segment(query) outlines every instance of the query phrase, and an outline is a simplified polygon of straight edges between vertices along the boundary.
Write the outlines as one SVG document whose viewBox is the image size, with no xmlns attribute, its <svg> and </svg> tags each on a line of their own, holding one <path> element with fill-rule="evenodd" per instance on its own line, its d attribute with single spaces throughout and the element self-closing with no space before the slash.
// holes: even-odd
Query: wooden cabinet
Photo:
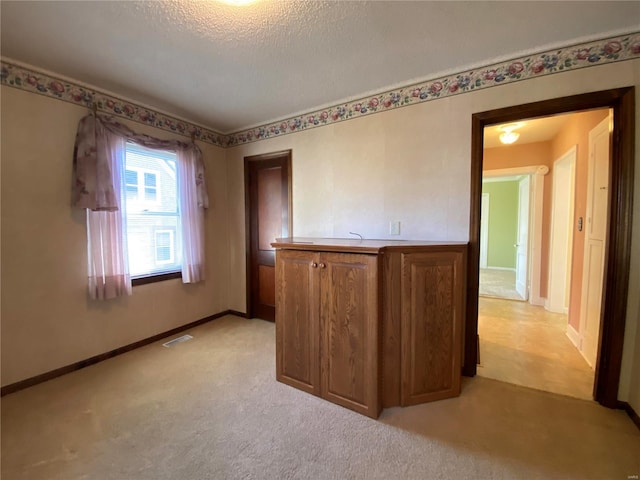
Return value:
<svg viewBox="0 0 640 480">
<path fill-rule="evenodd" d="M 320 395 L 320 356 L 319 349 L 320 339 L 319 316 L 320 294 L 320 279 L 317 273 L 317 254 L 311 252 L 295 251 L 276 251 L 276 362 L 277 380 L 316 395 Z"/>
<path fill-rule="evenodd" d="M 378 362 L 378 296 L 377 255 L 281 250 L 277 252 L 276 269 L 277 295 L 276 322 L 276 368 L 278 380 L 366 415 L 376 417 L 380 412 Z"/>
<path fill-rule="evenodd" d="M 321 396 L 335 403 L 375 418 L 380 414 L 379 388 L 378 341 L 379 324 L 377 262 L 378 258 L 374 255 L 338 253 L 321 253 L 319 260 L 321 301 L 320 306 L 320 317 Z"/>
<path fill-rule="evenodd" d="M 276 372 L 277 380 L 376 419 L 383 407 L 411 405 L 459 395 L 465 287 L 466 243 L 446 244 L 431 242 L 356 242 L 321 239 L 280 239 L 273 244 L 276 249 Z"/>
<path fill-rule="evenodd" d="M 435 252 L 402 254 L 402 259 L 401 370 L 402 374 L 401 405 L 412 405 L 457 396 L 460 392 L 461 352 L 463 298 L 465 285 L 461 274 L 464 270 L 463 257 L 455 252 Z"/>
</svg>

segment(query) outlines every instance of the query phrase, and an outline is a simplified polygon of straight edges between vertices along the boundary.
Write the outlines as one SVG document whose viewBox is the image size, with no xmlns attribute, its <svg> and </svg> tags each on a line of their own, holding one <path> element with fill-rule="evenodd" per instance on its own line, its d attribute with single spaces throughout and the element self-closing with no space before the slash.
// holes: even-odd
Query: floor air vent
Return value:
<svg viewBox="0 0 640 480">
<path fill-rule="evenodd" d="M 162 345 L 165 347 L 171 347 L 179 343 L 181 343 L 192 339 L 193 337 L 190 335 L 184 335 L 182 336 L 174 339 L 167 342 Z"/>
</svg>

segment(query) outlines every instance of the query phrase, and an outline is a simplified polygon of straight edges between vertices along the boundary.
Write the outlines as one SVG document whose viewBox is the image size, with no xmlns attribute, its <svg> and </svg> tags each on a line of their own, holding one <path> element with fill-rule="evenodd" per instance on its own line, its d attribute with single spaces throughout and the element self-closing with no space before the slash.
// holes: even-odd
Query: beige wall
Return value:
<svg viewBox="0 0 640 480">
<path fill-rule="evenodd" d="M 402 238 L 468 240 L 471 118 L 473 113 L 541 100 L 631 85 L 640 86 L 640 59 L 556 74 L 442 99 L 232 148 L 227 151 L 230 215 L 230 254 L 232 265 L 230 283 L 230 308 L 245 311 L 245 291 L 243 157 L 292 148 L 293 175 L 293 233 L 298 236 L 347 236 L 349 231 L 356 231 L 368 237 L 388 237 L 388 222 L 396 219 L 402 222 Z M 637 336 L 638 304 L 635 294 L 630 296 L 620 390 L 620 399 L 640 398 L 640 378 L 630 376 L 639 370 L 637 351 L 640 347 L 640 340 Z M 636 229 L 633 236 L 632 286 L 639 287 L 635 278 L 640 277 L 640 231 Z M 640 149 L 636 150 L 636 192 L 640 192 Z M 637 226 L 640 207 L 640 194 L 636 194 L 634 212 Z M 640 403 L 633 406 L 640 411 Z M 640 119 L 640 108 L 635 115 Z"/>
<path fill-rule="evenodd" d="M 7 385 L 91 357 L 225 310 L 228 306 L 228 231 L 225 153 L 222 148 L 200 143 L 205 159 L 210 206 L 206 214 L 207 280 L 201 284 L 183 285 L 179 279 L 135 287 L 131 297 L 105 302 L 90 302 L 87 297 L 86 274 L 86 237 L 84 211 L 70 208 L 70 189 L 74 140 L 78 122 L 89 111 L 76 105 L 2 86 L 1 124 L 2 286 L 2 385 Z M 129 124 L 136 131 L 170 139 L 171 133 L 137 124 Z"/>
<path fill-rule="evenodd" d="M 640 86 L 640 59 L 556 74 L 433 101 L 229 149 L 203 145 L 212 207 L 207 214 L 207 251 L 209 279 L 203 285 L 183 286 L 178 280 L 137 287 L 131 297 L 98 305 L 86 300 L 85 228 L 82 213 L 69 208 L 72 145 L 77 122 L 87 111 L 77 106 L 2 86 L 2 384 L 5 385 L 95 355 L 229 308 L 245 312 L 245 239 L 243 173 L 243 156 L 293 149 L 293 234 L 345 237 L 352 230 L 371 238 L 388 238 L 389 221 L 402 221 L 402 238 L 468 240 L 471 119 L 473 113 L 540 100 L 631 85 Z M 640 230 L 636 228 L 633 235 L 630 291 L 619 397 L 640 412 L 640 297 L 634 293 L 640 290 Z M 634 223 L 640 226 L 640 149 L 636 149 Z M 135 129 L 166 138 L 168 133 L 134 124 Z M 636 138 L 640 129 L 640 122 L 636 122 Z"/>
</svg>

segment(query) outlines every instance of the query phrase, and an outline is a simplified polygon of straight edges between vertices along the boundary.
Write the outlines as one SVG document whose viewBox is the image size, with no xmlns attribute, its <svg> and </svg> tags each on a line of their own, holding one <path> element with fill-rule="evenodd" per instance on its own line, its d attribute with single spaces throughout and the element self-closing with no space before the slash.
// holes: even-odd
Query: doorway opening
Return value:
<svg viewBox="0 0 640 480">
<path fill-rule="evenodd" d="M 246 254 L 246 310 L 248 318 L 258 318 L 269 321 L 275 321 L 275 249 L 270 245 L 276 238 L 287 237 L 292 230 L 291 167 L 291 150 L 247 157 L 244 160 L 245 184 Z"/>
<path fill-rule="evenodd" d="M 570 296 L 580 296 L 582 263 L 573 259 L 574 198 L 579 198 L 580 209 L 584 204 L 588 153 L 585 139 L 590 129 L 609 116 L 609 108 L 586 112 L 572 113 L 537 119 L 523 119 L 519 120 L 520 138 L 518 143 L 505 145 L 492 139 L 492 130 L 500 130 L 501 126 L 485 128 L 485 145 L 483 161 L 483 198 L 493 199 L 490 222 L 481 218 L 481 259 L 483 247 L 482 225 L 490 223 L 493 251 L 485 271 L 480 263 L 479 317 L 480 357 L 478 375 L 524 386 L 589 400 L 593 398 L 594 370 L 585 359 L 580 344 L 569 337 L 572 315 L 577 325 L 580 314 L 576 307 L 570 312 Z M 578 147 L 582 150 L 577 171 L 581 174 L 576 190 L 576 164 Z M 503 176 L 505 165 L 512 166 L 508 171 L 519 175 Z M 483 285 L 483 277 L 494 280 L 489 286 Z M 584 241 L 583 234 L 577 232 L 576 243 Z M 495 278 L 510 280 L 504 284 L 499 284 Z"/>
<path fill-rule="evenodd" d="M 529 262 L 530 226 L 532 213 L 530 207 L 530 187 L 532 182 L 528 174 L 503 176 L 493 171 L 483 171 L 481 228 L 480 233 L 480 263 L 479 296 L 521 301 L 528 301 L 530 285 L 529 276 Z"/>
<path fill-rule="evenodd" d="M 480 288 L 479 295 L 483 296 L 525 301 L 535 305 L 544 305 L 544 299 L 541 295 L 541 287 L 543 240 L 543 216 L 545 179 L 549 171 L 548 165 L 535 163 L 540 159 L 528 152 L 529 158 L 523 158 L 517 154 L 513 157 L 509 152 L 505 154 L 499 150 L 492 150 L 499 154 L 493 163 L 487 161 L 482 173 L 482 207 L 480 234 Z M 495 252 L 489 261 L 489 241 L 491 237 L 491 249 Z M 496 144 L 494 139 L 484 143 L 495 148 Z M 507 182 L 496 186 L 494 182 Z"/>
<path fill-rule="evenodd" d="M 465 327 L 465 348 L 463 373 L 471 377 L 477 373 L 478 347 L 478 298 L 480 254 L 480 220 L 485 127 L 527 118 L 540 118 L 569 112 L 586 111 L 601 108 L 611 108 L 613 113 L 613 130 L 610 159 L 608 166 L 610 173 L 606 192 L 608 197 L 615 200 L 608 203 L 607 211 L 606 244 L 603 254 L 601 307 L 599 311 L 599 332 L 593 398 L 603 405 L 614 408 L 618 405 L 617 398 L 623 343 L 629 268 L 634 156 L 633 151 L 634 125 L 634 89 L 630 87 L 539 102 L 475 114 L 472 119 L 472 144 L 470 242 L 468 270 L 467 315 Z M 544 281 L 540 288 L 546 295 Z M 543 277 L 549 274 L 542 271 Z M 524 306 L 531 306 L 519 301 Z"/>
</svg>

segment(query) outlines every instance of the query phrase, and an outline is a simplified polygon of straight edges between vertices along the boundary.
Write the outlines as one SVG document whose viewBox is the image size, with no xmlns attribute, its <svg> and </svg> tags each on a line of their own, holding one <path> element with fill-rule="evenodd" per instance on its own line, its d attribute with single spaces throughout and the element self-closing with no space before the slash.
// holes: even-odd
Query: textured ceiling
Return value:
<svg viewBox="0 0 640 480">
<path fill-rule="evenodd" d="M 566 44 L 640 29 L 640 2 L 513 2 L 289 1 L 259 0 L 247 6 L 233 6 L 222 2 L 173 0 L 145 2 L 87 1 L 55 2 L 1 1 L 1 56 L 46 69 L 227 133 L 391 87 Z"/>
</svg>

